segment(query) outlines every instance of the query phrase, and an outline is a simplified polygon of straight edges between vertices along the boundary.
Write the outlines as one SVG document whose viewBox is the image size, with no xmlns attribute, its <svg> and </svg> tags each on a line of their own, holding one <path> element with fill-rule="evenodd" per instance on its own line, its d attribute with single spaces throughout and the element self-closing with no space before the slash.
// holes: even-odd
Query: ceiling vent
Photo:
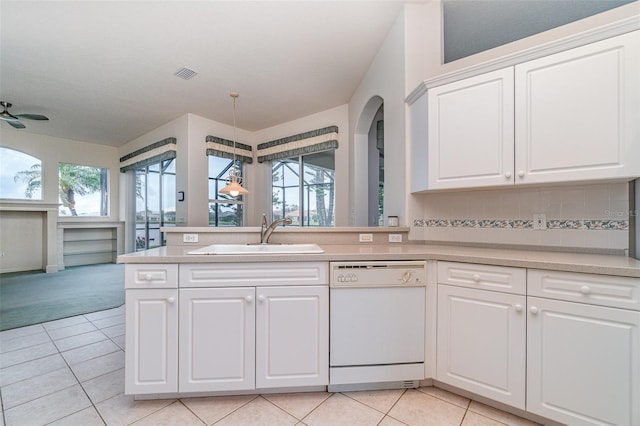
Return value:
<svg viewBox="0 0 640 426">
<path fill-rule="evenodd" d="M 175 75 L 185 80 L 188 80 L 197 75 L 198 73 L 195 71 L 185 67 L 181 67 L 174 75 Z"/>
</svg>

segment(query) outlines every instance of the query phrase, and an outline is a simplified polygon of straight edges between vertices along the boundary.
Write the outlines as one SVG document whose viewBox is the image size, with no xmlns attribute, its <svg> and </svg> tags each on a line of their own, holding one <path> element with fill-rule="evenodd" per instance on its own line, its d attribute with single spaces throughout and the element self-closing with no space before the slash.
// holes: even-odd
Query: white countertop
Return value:
<svg viewBox="0 0 640 426">
<path fill-rule="evenodd" d="M 353 261 L 376 260 L 442 260 L 530 268 L 636 277 L 640 277 L 640 260 L 622 256 L 594 254 L 472 247 L 422 244 L 381 244 L 333 245 L 319 244 L 325 251 L 321 254 L 267 254 L 245 255 L 190 255 L 186 253 L 200 246 L 184 246 L 164 247 L 118 256 L 118 263 L 212 263 L 306 261 Z"/>
</svg>

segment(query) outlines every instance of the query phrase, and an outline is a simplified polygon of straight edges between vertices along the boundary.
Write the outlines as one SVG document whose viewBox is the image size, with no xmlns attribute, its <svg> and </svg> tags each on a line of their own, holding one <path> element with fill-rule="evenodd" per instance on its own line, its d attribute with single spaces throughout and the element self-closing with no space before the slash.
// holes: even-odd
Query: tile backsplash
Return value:
<svg viewBox="0 0 640 426">
<path fill-rule="evenodd" d="M 554 186 L 432 193 L 416 195 L 417 214 L 412 220 L 413 234 L 426 241 L 521 245 L 566 248 L 574 248 L 606 250 L 627 250 L 629 245 L 629 186 L 625 182 L 583 185 Z M 533 214 L 546 214 L 547 230 L 533 229 Z"/>
</svg>

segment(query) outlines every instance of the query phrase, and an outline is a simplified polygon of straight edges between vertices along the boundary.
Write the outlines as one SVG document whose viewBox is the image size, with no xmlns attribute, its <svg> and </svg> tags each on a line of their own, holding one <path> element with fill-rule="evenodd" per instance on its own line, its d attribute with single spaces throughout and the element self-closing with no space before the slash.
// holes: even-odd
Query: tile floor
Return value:
<svg viewBox="0 0 640 426">
<path fill-rule="evenodd" d="M 57 425 L 181 425 L 350 425 L 377 425 L 384 426 L 407 425 L 535 425 L 529 421 L 437 388 L 427 387 L 417 389 L 335 393 L 326 392 L 175 399 L 134 402 L 133 397 L 124 395 L 124 307 L 113 309 L 0 332 L 0 426 Z"/>
</svg>

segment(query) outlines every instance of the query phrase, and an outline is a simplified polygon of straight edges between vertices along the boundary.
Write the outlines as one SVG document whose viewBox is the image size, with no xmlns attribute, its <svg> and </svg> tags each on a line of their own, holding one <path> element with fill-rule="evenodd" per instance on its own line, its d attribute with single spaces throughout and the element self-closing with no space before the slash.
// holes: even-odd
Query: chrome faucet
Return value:
<svg viewBox="0 0 640 426">
<path fill-rule="evenodd" d="M 266 214 L 263 214 L 262 220 L 261 233 L 260 244 L 267 244 L 269 239 L 271 235 L 274 231 L 277 226 L 281 224 L 291 224 L 293 220 L 287 217 L 275 220 L 269 226 L 267 222 Z"/>
</svg>

